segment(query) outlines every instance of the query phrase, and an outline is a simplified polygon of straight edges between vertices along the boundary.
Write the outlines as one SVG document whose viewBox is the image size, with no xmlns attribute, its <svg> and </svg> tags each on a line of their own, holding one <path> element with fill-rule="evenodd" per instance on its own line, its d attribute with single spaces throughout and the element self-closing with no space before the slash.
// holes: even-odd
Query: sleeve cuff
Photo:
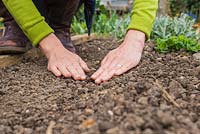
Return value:
<svg viewBox="0 0 200 134">
<path fill-rule="evenodd" d="M 52 28 L 44 21 L 42 21 L 36 24 L 36 25 L 31 27 L 29 30 L 30 30 L 29 33 L 30 34 L 26 34 L 26 30 L 25 33 L 28 37 L 31 41 L 34 47 L 37 47 L 39 42 L 44 38 L 50 34 L 54 32 Z"/>
<path fill-rule="evenodd" d="M 130 29 L 138 30 L 145 33 L 146 35 L 146 39 L 147 41 L 150 37 L 151 32 L 153 24 L 155 19 L 156 13 L 158 6 L 158 0 L 135 0 L 134 3 L 133 8 L 131 14 L 131 21 L 129 25 L 127 30 L 132 30 Z"/>
<path fill-rule="evenodd" d="M 146 41 L 147 40 L 150 38 L 151 30 L 151 25 L 150 23 L 149 25 L 147 20 L 145 24 L 144 21 L 145 20 L 135 19 L 132 17 L 131 21 L 127 29 L 127 31 L 130 30 L 137 30 L 145 33 L 146 37 Z"/>
</svg>

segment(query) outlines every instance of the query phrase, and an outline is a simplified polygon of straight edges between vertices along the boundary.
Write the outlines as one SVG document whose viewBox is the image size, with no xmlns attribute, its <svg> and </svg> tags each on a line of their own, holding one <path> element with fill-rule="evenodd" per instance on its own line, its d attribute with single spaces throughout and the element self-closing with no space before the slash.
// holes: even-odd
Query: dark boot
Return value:
<svg viewBox="0 0 200 134">
<path fill-rule="evenodd" d="M 75 52 L 75 48 L 72 43 L 70 33 L 70 29 L 72 20 L 75 13 L 76 12 L 79 5 L 80 0 L 45 0 L 47 6 L 48 14 L 49 25 L 55 30 L 55 34 L 60 40 L 64 46 L 66 48 L 72 52 Z"/>
<path fill-rule="evenodd" d="M 76 50 L 73 44 L 72 44 L 70 32 L 70 28 L 65 28 L 61 29 L 57 29 L 55 30 L 55 34 L 59 39 L 62 43 L 65 48 L 74 53 L 76 52 Z"/>
<path fill-rule="evenodd" d="M 0 17 L 1 15 L 4 19 L 5 28 L 5 32 L 3 36 L 1 37 L 0 38 L 0 54 L 17 54 L 26 52 L 28 48 L 27 49 L 27 45 L 28 43 L 30 47 L 30 43 L 29 41 L 17 24 L 13 19 L 12 17 L 7 10 L 3 4 L 1 0 L 0 3 Z"/>
</svg>

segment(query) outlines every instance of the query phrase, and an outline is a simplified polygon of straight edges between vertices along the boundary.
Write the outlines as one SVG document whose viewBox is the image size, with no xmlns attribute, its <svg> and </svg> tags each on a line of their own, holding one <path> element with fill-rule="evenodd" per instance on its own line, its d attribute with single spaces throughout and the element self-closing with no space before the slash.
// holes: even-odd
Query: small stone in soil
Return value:
<svg viewBox="0 0 200 134">
<path fill-rule="evenodd" d="M 200 61 L 200 53 L 197 53 L 193 54 L 193 56 L 194 60 L 199 61 Z"/>
<path fill-rule="evenodd" d="M 90 128 L 96 124 L 96 121 L 93 119 L 88 119 L 84 121 L 83 121 L 80 126 L 80 128 L 84 129 L 89 128 Z"/>
</svg>

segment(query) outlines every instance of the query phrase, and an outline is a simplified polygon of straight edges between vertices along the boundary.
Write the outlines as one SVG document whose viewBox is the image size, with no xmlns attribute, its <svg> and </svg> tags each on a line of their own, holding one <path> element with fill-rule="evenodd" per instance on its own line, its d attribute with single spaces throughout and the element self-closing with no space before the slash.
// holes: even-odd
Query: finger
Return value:
<svg viewBox="0 0 200 134">
<path fill-rule="evenodd" d="M 128 66 L 123 66 L 117 70 L 116 71 L 114 74 L 114 75 L 118 76 L 126 72 L 132 68 Z"/>
<path fill-rule="evenodd" d="M 66 66 L 62 65 L 61 64 L 58 68 L 58 69 L 64 77 L 68 78 L 71 77 L 71 73 L 67 70 Z"/>
<path fill-rule="evenodd" d="M 104 64 L 103 64 L 100 66 L 106 69 L 108 69 L 111 65 L 114 60 L 115 60 L 116 56 L 112 55 L 113 56 L 108 57 Z"/>
<path fill-rule="evenodd" d="M 68 67 L 67 65 L 67 68 L 71 74 L 74 79 L 77 80 L 81 80 L 81 76 L 80 75 L 76 69 L 73 65 L 69 65 Z"/>
<path fill-rule="evenodd" d="M 108 68 L 109 70 L 109 72 L 115 70 L 115 71 L 120 68 L 123 64 L 124 63 L 120 62 L 124 60 L 118 58 L 114 58 L 116 59 L 112 61 Z"/>
<path fill-rule="evenodd" d="M 104 58 L 102 62 L 101 61 L 101 65 L 100 68 L 90 77 L 95 80 L 103 71 L 103 69 L 104 71 L 106 67 L 109 63 L 108 59 L 109 61 L 110 57 L 107 55 L 109 55 L 108 53 Z M 111 58 L 112 58 L 112 57 L 111 56 Z"/>
<path fill-rule="evenodd" d="M 103 81 L 100 79 L 96 79 L 95 82 L 97 84 L 99 84 Z"/>
<path fill-rule="evenodd" d="M 102 83 L 100 82 L 105 82 L 109 80 L 113 77 L 116 70 L 109 70 L 109 73 L 108 71 L 104 71 L 104 73 L 102 73 L 102 75 L 97 78 L 95 82 L 97 82 L 97 84 Z"/>
<path fill-rule="evenodd" d="M 102 65 L 101 66 L 98 70 L 92 77 L 95 81 L 96 78 L 97 80 L 99 76 L 100 77 L 101 74 L 105 71 L 109 72 L 107 71 L 109 66 L 110 66 L 111 63 L 112 65 L 112 60 L 113 58 L 110 59 L 109 57 L 106 62 L 107 63 L 105 63 Z"/>
<path fill-rule="evenodd" d="M 122 67 L 124 63 L 122 61 L 124 60 L 117 58 L 115 58 L 115 59 L 110 65 L 107 70 L 107 73 L 102 74 L 99 78 L 102 79 L 103 82 L 107 81 L 113 77 L 115 75 L 116 71 Z"/>
<path fill-rule="evenodd" d="M 108 58 L 106 62 L 99 68 L 102 68 L 100 69 L 104 71 L 97 74 L 99 75 L 94 78 L 97 79 L 98 79 L 99 76 L 100 77 L 102 77 L 100 78 L 99 79 L 100 79 L 104 76 L 105 75 L 108 75 L 108 73 L 109 73 L 113 70 L 112 69 L 111 67 L 115 65 L 112 65 L 115 60 L 115 57 L 110 57 L 112 58 Z M 103 73 L 104 72 L 107 72 L 106 74 L 102 75 Z M 114 64 L 116 64 L 115 62 Z"/>
<path fill-rule="evenodd" d="M 65 77 L 68 78 L 72 77 L 71 73 L 69 72 L 67 68 L 66 67 L 66 72 L 67 72 Z"/>
<path fill-rule="evenodd" d="M 104 70 L 103 67 L 101 67 L 90 77 L 94 80 L 97 79 L 98 76 L 103 73 Z"/>
<path fill-rule="evenodd" d="M 80 58 L 79 62 L 81 66 L 85 72 L 90 72 L 90 70 L 85 62 Z"/>
<path fill-rule="evenodd" d="M 79 64 L 75 65 L 74 66 L 75 70 L 76 69 L 80 76 L 80 80 L 82 80 L 86 79 L 86 76 L 83 70 Z"/>
<path fill-rule="evenodd" d="M 101 65 L 105 64 L 108 58 L 108 54 L 107 56 L 105 56 L 101 63 Z"/>
<path fill-rule="evenodd" d="M 59 77 L 63 74 L 58 70 L 59 69 L 55 66 L 51 67 L 50 66 L 48 70 L 52 72 L 55 76 Z"/>
</svg>

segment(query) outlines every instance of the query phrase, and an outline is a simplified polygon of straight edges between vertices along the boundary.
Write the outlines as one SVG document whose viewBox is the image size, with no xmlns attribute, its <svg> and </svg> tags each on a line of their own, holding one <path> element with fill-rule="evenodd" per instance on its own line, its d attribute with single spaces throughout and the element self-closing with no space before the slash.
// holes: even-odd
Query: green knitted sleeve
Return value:
<svg viewBox="0 0 200 134">
<path fill-rule="evenodd" d="M 11 14 L 18 24 L 25 34 L 31 41 L 33 45 L 33 46 L 37 46 L 38 43 L 44 38 L 51 33 L 54 32 L 52 28 L 46 23 L 44 17 L 42 17 L 37 9 L 33 3 L 32 0 L 3 0 L 3 2 Z"/>
<path fill-rule="evenodd" d="M 158 0 L 135 0 L 134 2 L 133 9 L 131 13 L 131 21 L 128 27 L 128 30 L 133 29 L 141 31 L 145 33 L 147 38 L 148 39 L 149 39 L 153 24 L 154 21 L 156 16 L 156 12 L 158 8 Z"/>
</svg>

